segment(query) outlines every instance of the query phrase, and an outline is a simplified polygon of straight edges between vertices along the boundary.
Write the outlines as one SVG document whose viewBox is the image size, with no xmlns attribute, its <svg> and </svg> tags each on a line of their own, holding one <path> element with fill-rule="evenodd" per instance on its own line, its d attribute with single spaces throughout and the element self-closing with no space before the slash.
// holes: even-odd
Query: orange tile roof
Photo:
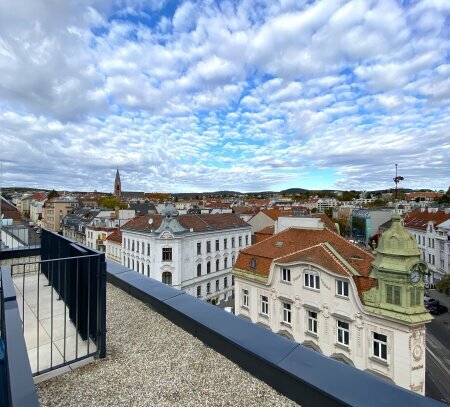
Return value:
<svg viewBox="0 0 450 407">
<path fill-rule="evenodd" d="M 404 227 L 409 228 L 425 231 L 427 226 L 430 221 L 434 224 L 434 226 L 444 222 L 450 218 L 450 213 L 446 213 L 442 210 L 438 210 L 435 212 L 429 212 L 426 207 L 424 213 L 420 209 L 412 211 L 407 214 L 404 219 Z"/>
<path fill-rule="evenodd" d="M 122 231 L 118 228 L 106 238 L 106 240 L 118 243 L 122 243 Z"/>
<path fill-rule="evenodd" d="M 443 193 L 437 192 L 422 192 L 417 191 L 409 193 L 408 193 L 405 198 L 409 201 L 409 200 L 413 200 L 417 197 L 422 197 L 436 200 L 442 196 L 443 196 Z"/>
<path fill-rule="evenodd" d="M 273 235 L 274 233 L 274 226 L 269 226 L 257 232 L 254 233 L 257 234 L 269 235 Z"/>
<path fill-rule="evenodd" d="M 333 249 L 353 268 L 360 274 L 357 286 L 362 299 L 362 291 L 369 289 L 375 284 L 369 276 L 374 258 L 372 254 L 349 242 L 344 238 L 329 229 L 317 230 L 290 228 L 240 251 L 236 264 L 236 268 L 265 276 L 269 275 L 271 264 L 274 262 L 282 264 L 299 261 L 304 261 L 316 264 L 338 274 L 354 277 L 352 271 L 333 253 Z M 256 268 L 252 268 L 252 260 L 256 260 Z M 331 245 L 332 250 L 325 244 Z"/>
<path fill-rule="evenodd" d="M 248 224 L 235 214 L 230 213 L 228 214 L 192 214 L 180 215 L 178 219 L 182 226 L 187 229 L 192 229 L 196 232 L 202 232 L 216 230 L 231 229 L 241 227 L 249 226 Z M 135 218 L 126 223 L 121 230 L 125 230 L 149 231 L 158 229 L 162 222 L 162 215 L 143 215 Z M 150 219 L 152 219 L 152 223 L 148 224 Z"/>
<path fill-rule="evenodd" d="M 287 216 L 292 215 L 292 211 L 285 211 L 277 209 L 272 209 L 268 210 L 263 210 L 262 212 L 271 218 L 271 219 L 276 221 L 280 216 Z"/>
</svg>

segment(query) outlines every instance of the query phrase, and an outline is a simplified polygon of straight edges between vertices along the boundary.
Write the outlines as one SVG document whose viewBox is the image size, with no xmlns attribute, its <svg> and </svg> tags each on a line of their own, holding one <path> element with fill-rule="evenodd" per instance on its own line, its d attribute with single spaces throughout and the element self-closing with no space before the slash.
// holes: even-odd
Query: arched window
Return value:
<svg viewBox="0 0 450 407">
<path fill-rule="evenodd" d="M 211 271 L 211 264 L 208 260 L 207 265 L 207 273 L 208 275 Z"/>
<path fill-rule="evenodd" d="M 216 271 L 219 271 L 219 264 L 220 262 L 218 258 L 216 261 Z"/>
<path fill-rule="evenodd" d="M 232 266 L 234 266 L 235 262 L 235 256 L 232 256 Z"/>
<path fill-rule="evenodd" d="M 201 275 L 201 264 L 198 264 L 197 267 L 197 277 L 200 277 Z"/>
<path fill-rule="evenodd" d="M 162 275 L 162 281 L 163 283 L 168 285 L 172 285 L 172 273 L 170 272 L 163 272 Z"/>
<path fill-rule="evenodd" d="M 147 265 L 147 276 L 150 277 L 150 265 Z"/>
</svg>

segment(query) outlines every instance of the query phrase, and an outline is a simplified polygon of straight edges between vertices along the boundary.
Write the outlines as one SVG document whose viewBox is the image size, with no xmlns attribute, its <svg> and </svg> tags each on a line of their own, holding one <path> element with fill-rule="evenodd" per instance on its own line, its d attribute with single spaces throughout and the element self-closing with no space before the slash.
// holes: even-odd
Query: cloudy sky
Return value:
<svg viewBox="0 0 450 407">
<path fill-rule="evenodd" d="M 0 159 L 3 163 L 3 185 L 111 191 L 116 167 L 120 167 L 124 190 L 166 191 L 179 192 L 230 189 L 246 191 L 301 187 L 308 188 L 373 189 L 392 186 L 394 163 L 398 163 L 405 187 L 447 188 L 450 182 L 450 0 L 316 1 L 289 0 L 271 1 L 205 1 L 199 2 L 163 0 L 3 0 L 0 5 Z"/>
</svg>

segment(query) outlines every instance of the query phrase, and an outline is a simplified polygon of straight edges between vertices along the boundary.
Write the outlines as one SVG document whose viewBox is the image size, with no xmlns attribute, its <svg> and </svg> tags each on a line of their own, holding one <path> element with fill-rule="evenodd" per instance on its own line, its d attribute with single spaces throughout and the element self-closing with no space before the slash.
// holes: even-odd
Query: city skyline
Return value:
<svg viewBox="0 0 450 407">
<path fill-rule="evenodd" d="M 399 174 L 405 177 L 400 187 L 447 190 L 450 180 L 448 130 L 450 122 L 449 33 L 445 23 L 450 10 L 444 2 L 428 1 L 400 4 L 393 1 L 245 2 L 206 2 L 201 8 L 190 2 L 160 1 L 126 1 L 107 2 L 98 0 L 77 4 L 62 3 L 51 7 L 43 1 L 5 2 L 0 6 L 0 146 L 4 186 L 24 186 L 74 190 L 111 191 L 117 165 L 120 169 L 124 190 L 191 192 L 230 190 L 247 192 L 293 188 L 317 189 L 369 190 L 391 188 L 395 162 L 399 164 Z"/>
</svg>

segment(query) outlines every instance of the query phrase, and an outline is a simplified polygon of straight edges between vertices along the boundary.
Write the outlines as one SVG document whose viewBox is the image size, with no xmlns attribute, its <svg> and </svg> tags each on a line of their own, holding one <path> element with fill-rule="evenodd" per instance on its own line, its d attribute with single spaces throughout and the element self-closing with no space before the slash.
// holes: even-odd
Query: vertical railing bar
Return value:
<svg viewBox="0 0 450 407">
<path fill-rule="evenodd" d="M 24 306 L 25 300 L 24 302 L 25 294 L 25 266 L 23 266 L 22 281 L 23 279 L 22 290 L 22 317 L 23 333 L 25 329 L 25 310 Z"/>
<path fill-rule="evenodd" d="M 100 260 L 101 256 L 99 255 L 97 258 L 97 280 L 96 278 L 97 285 L 96 296 L 97 294 L 96 303 L 97 314 L 96 327 L 96 354 L 99 355 L 99 353 L 101 337 L 104 333 L 102 332 L 101 325 L 101 307 L 100 303 L 101 291 L 101 265 Z"/>
<path fill-rule="evenodd" d="M 41 267 L 41 263 L 37 263 L 39 264 L 38 277 L 37 297 L 37 331 L 38 329 L 37 336 L 37 372 L 39 372 L 39 341 L 40 313 L 40 281 Z"/>
<path fill-rule="evenodd" d="M 75 309 L 76 313 L 76 341 L 75 358 L 78 359 L 78 334 L 79 330 L 78 323 L 78 293 L 79 273 L 79 260 L 77 257 L 76 262 L 77 260 L 76 269 L 76 294 L 75 299 L 76 305 Z"/>
<path fill-rule="evenodd" d="M 64 292 L 65 296 L 64 305 L 64 339 L 63 352 L 63 356 L 64 364 L 66 361 L 66 315 L 67 311 L 66 302 L 68 297 L 67 292 L 67 260 L 65 260 L 64 263 Z"/>
<path fill-rule="evenodd" d="M 90 334 L 89 336 L 90 330 L 90 294 L 91 296 L 90 290 L 91 270 L 91 258 L 88 258 L 88 291 L 87 318 L 87 354 L 89 354 L 89 350 Z"/>
<path fill-rule="evenodd" d="M 53 366 L 53 285 L 50 286 L 51 292 L 51 321 L 50 319 L 51 327 L 51 334 L 50 353 L 50 368 L 54 367 Z M 53 284 L 54 278 L 54 274 L 53 276 L 54 268 L 54 262 L 51 262 L 51 279 Z"/>
</svg>

